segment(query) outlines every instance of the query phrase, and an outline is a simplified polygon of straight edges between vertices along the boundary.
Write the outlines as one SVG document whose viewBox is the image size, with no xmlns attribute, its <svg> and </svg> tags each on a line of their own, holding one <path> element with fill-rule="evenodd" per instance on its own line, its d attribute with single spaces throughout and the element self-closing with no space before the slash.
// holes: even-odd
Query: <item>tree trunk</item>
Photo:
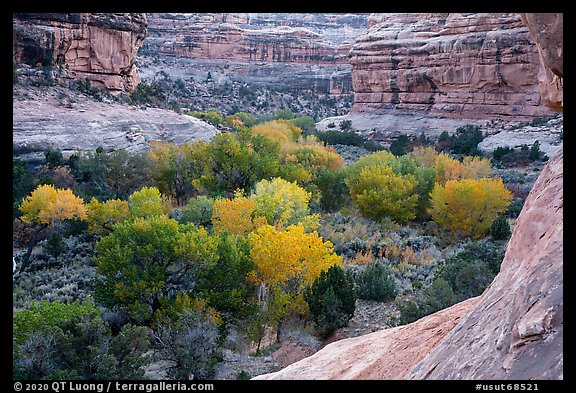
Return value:
<svg viewBox="0 0 576 393">
<path fill-rule="evenodd" d="M 21 274 L 28 266 L 29 260 L 34 246 L 36 242 L 37 237 L 38 233 L 47 227 L 46 223 L 41 225 L 37 227 L 34 231 L 32 235 L 32 237 L 29 243 L 27 251 L 23 258 L 21 267 L 19 271 Z"/>
</svg>

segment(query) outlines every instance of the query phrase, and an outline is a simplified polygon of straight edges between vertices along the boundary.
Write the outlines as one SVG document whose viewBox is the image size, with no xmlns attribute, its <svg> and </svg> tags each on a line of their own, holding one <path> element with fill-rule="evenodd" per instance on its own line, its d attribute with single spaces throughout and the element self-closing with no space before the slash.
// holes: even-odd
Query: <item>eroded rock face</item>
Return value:
<svg viewBox="0 0 576 393">
<path fill-rule="evenodd" d="M 563 14 L 559 13 L 522 13 L 522 19 L 528 28 L 535 42 L 539 52 L 540 58 L 540 70 L 538 74 L 538 79 L 540 88 L 540 92 L 545 105 L 555 111 L 563 111 Z"/>
<path fill-rule="evenodd" d="M 353 110 L 357 112 L 374 111 L 378 112 L 405 111 L 467 119 L 507 118 L 517 120 L 550 115 L 550 111 L 542 103 L 538 86 L 539 54 L 528 30 L 518 14 L 482 14 L 440 13 L 412 14 L 380 14 L 371 16 L 369 23 L 371 27 L 366 34 L 358 38 L 350 52 L 350 60 L 353 67 L 352 76 L 355 95 Z"/>
<path fill-rule="evenodd" d="M 146 35 L 147 29 L 146 14 L 128 13 L 104 13 L 100 14 L 86 13 L 69 14 L 63 13 L 14 13 L 13 18 L 13 55 L 16 62 L 34 66 L 40 64 L 46 67 L 54 67 L 64 71 L 68 77 L 75 79 L 89 78 L 94 86 L 107 88 L 113 92 L 134 90 L 139 82 L 138 76 L 134 64 L 136 55 Z"/>
</svg>

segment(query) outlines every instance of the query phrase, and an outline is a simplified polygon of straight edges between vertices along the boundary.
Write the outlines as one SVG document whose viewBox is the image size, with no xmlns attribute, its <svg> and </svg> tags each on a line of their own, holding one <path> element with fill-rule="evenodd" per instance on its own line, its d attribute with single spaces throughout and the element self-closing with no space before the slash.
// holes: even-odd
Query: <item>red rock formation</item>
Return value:
<svg viewBox="0 0 576 393">
<path fill-rule="evenodd" d="M 550 110 L 542 106 L 536 78 L 539 69 L 538 52 L 527 29 L 518 14 L 487 14 L 432 13 L 428 14 L 384 14 L 374 15 L 369 18 L 370 31 L 357 39 L 350 52 L 355 100 L 352 112 L 403 110 L 466 119 L 480 119 L 507 118 L 517 120 L 539 116 L 550 115 Z"/>
<path fill-rule="evenodd" d="M 145 14 L 92 14 L 88 13 L 70 14 L 57 14 L 53 13 L 33 14 L 18 13 L 13 15 L 13 55 L 16 62 L 34 66 L 38 64 L 55 67 L 65 71 L 68 77 L 75 79 L 89 78 L 95 86 L 104 86 L 113 91 L 130 91 L 136 88 L 139 80 L 134 63 L 136 55 L 146 35 L 147 22 Z"/>
<path fill-rule="evenodd" d="M 540 92 L 546 106 L 556 111 L 563 111 L 563 14 L 553 13 L 543 13 L 533 14 L 525 13 L 521 15 L 524 22 L 532 35 L 538 49 L 540 57 L 540 70 L 538 77 Z"/>
<path fill-rule="evenodd" d="M 150 39 L 147 44 L 156 46 L 153 51 L 198 59 L 216 59 L 255 62 L 275 62 L 329 64 L 348 64 L 348 53 L 350 49 L 350 42 L 336 42 L 327 39 L 320 34 L 306 27 L 314 22 L 301 20 L 298 27 L 293 23 L 283 24 L 272 17 L 276 14 L 269 14 L 268 19 L 262 17 L 267 14 L 259 14 L 251 19 L 250 14 L 151 14 L 149 20 Z M 350 36 L 355 37 L 357 33 Z"/>
</svg>

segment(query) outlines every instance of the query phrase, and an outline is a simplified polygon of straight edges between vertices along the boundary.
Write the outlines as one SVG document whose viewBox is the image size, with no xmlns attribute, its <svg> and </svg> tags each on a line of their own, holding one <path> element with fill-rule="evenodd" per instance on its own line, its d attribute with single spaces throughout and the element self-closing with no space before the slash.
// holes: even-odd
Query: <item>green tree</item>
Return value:
<svg viewBox="0 0 576 393">
<path fill-rule="evenodd" d="M 334 265 L 329 268 L 321 272 L 311 285 L 306 288 L 304 296 L 309 308 L 317 328 L 323 336 L 327 336 L 338 328 L 346 326 L 354 314 L 356 298 L 353 279 L 338 265 Z"/>
<path fill-rule="evenodd" d="M 390 152 L 397 156 L 401 156 L 406 154 L 408 153 L 407 148 L 408 150 L 408 146 L 411 141 L 408 135 L 404 134 L 402 134 L 392 142 L 390 146 Z"/>
<path fill-rule="evenodd" d="M 211 227 L 211 219 L 213 211 L 214 199 L 206 196 L 198 196 L 189 200 L 187 205 L 183 208 L 180 220 L 181 223 L 185 223 L 189 222 L 198 226 L 203 226 L 207 229 Z"/>
<path fill-rule="evenodd" d="M 109 307 L 116 307 L 125 312 L 135 321 L 149 325 L 155 312 L 161 308 L 161 299 L 171 297 L 175 290 L 189 292 L 194 289 L 195 283 L 205 270 L 214 267 L 217 259 L 217 241 L 202 228 L 198 228 L 191 224 L 180 224 L 164 215 L 158 215 L 145 218 L 138 218 L 114 225 L 114 231 L 100 239 L 95 245 L 97 272 L 103 276 L 103 280 L 96 283 L 96 295 L 98 300 Z"/>
<path fill-rule="evenodd" d="M 215 193 L 223 193 L 230 197 L 237 189 L 246 190 L 251 189 L 258 180 L 272 177 L 277 173 L 279 166 L 278 155 L 279 147 L 278 143 L 262 137 L 256 137 L 239 140 L 235 135 L 228 133 L 222 133 L 216 135 L 209 145 L 210 154 L 204 173 L 198 182 L 205 188 Z"/>
<path fill-rule="evenodd" d="M 456 154 L 473 155 L 483 155 L 478 149 L 477 146 L 484 138 L 481 130 L 479 126 L 469 124 L 469 125 L 462 126 L 457 128 L 455 133 L 452 137 L 451 151 Z"/>
<path fill-rule="evenodd" d="M 255 284 L 249 280 L 249 274 L 256 268 L 250 256 L 249 242 L 243 237 L 230 236 L 226 233 L 219 233 L 217 237 L 217 245 L 216 252 L 218 257 L 216 263 L 205 270 L 198 281 L 197 290 L 210 306 L 235 318 L 245 318 L 253 315 L 254 309 L 252 302 L 255 291 Z"/>
<path fill-rule="evenodd" d="M 314 180 L 314 184 L 317 186 L 321 193 L 320 200 L 320 204 L 323 210 L 329 212 L 335 212 L 341 209 L 342 207 L 350 202 L 350 195 L 349 190 L 345 182 L 345 173 L 341 171 L 321 170 Z"/>
<path fill-rule="evenodd" d="M 13 352 L 13 378 L 19 379 L 141 379 L 144 374 L 143 368 L 151 359 L 145 355 L 149 348 L 148 335 L 145 328 L 128 325 L 123 326 L 118 334 L 113 336 L 109 327 L 100 317 L 100 310 L 89 300 L 70 303 L 33 301 L 29 309 L 18 310 L 14 315 L 13 324 L 14 341 Z"/>
<path fill-rule="evenodd" d="M 357 290 L 357 294 L 358 298 L 366 300 L 383 301 L 393 300 L 397 295 L 397 288 L 393 276 L 385 266 L 381 262 L 377 262 L 374 264 L 369 266 L 356 278 Z"/>
</svg>

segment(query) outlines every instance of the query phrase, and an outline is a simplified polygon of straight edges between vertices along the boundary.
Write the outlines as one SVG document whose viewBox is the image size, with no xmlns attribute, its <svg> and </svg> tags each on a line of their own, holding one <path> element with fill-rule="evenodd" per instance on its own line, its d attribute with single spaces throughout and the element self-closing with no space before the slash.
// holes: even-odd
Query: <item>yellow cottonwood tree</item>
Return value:
<svg viewBox="0 0 576 393">
<path fill-rule="evenodd" d="M 215 232 L 227 231 L 230 235 L 243 235 L 252 231 L 258 226 L 258 221 L 263 222 L 263 220 L 254 220 L 252 216 L 257 203 L 250 199 L 241 196 L 237 196 L 233 199 L 224 198 L 214 201 L 212 217 L 213 228 Z"/>
<path fill-rule="evenodd" d="M 320 274 L 324 270 L 335 264 L 342 266 L 342 257 L 335 254 L 331 243 L 322 239 L 316 232 L 306 233 L 303 225 L 292 225 L 283 230 L 277 230 L 274 226 L 264 225 L 249 235 L 250 243 L 250 255 L 257 268 L 253 279 L 258 283 L 265 285 L 269 294 L 268 299 L 268 305 L 272 310 L 272 321 L 279 324 L 291 313 L 302 314 L 307 311 L 307 305 L 304 299 L 304 290 L 307 285 L 311 285 Z"/>
<path fill-rule="evenodd" d="M 118 199 L 110 199 L 102 203 L 93 197 L 87 207 L 87 211 L 88 231 L 95 234 L 103 235 L 108 233 L 113 230 L 113 225 L 117 223 L 122 222 L 129 217 L 129 209 L 128 202 Z"/>
<path fill-rule="evenodd" d="M 28 196 L 20 204 L 19 209 L 23 214 L 20 218 L 23 222 L 31 224 L 35 226 L 35 228 L 28 246 L 27 252 L 23 258 L 22 265 L 19 272 L 24 271 L 27 267 L 32 250 L 36 242 L 36 239 L 39 232 L 58 221 L 75 219 L 84 220 L 87 218 L 87 211 L 83 200 L 73 194 L 71 190 L 67 189 L 56 189 L 51 185 L 40 185 Z"/>
<path fill-rule="evenodd" d="M 469 236 L 477 238 L 487 234 L 493 221 L 498 215 L 506 210 L 513 198 L 512 193 L 504 187 L 502 179 L 490 179 L 484 178 L 480 179 L 447 180 L 445 185 L 436 184 L 431 194 L 431 205 L 428 211 L 434 221 L 443 226 L 452 230 L 460 231 L 463 236 Z"/>
</svg>

